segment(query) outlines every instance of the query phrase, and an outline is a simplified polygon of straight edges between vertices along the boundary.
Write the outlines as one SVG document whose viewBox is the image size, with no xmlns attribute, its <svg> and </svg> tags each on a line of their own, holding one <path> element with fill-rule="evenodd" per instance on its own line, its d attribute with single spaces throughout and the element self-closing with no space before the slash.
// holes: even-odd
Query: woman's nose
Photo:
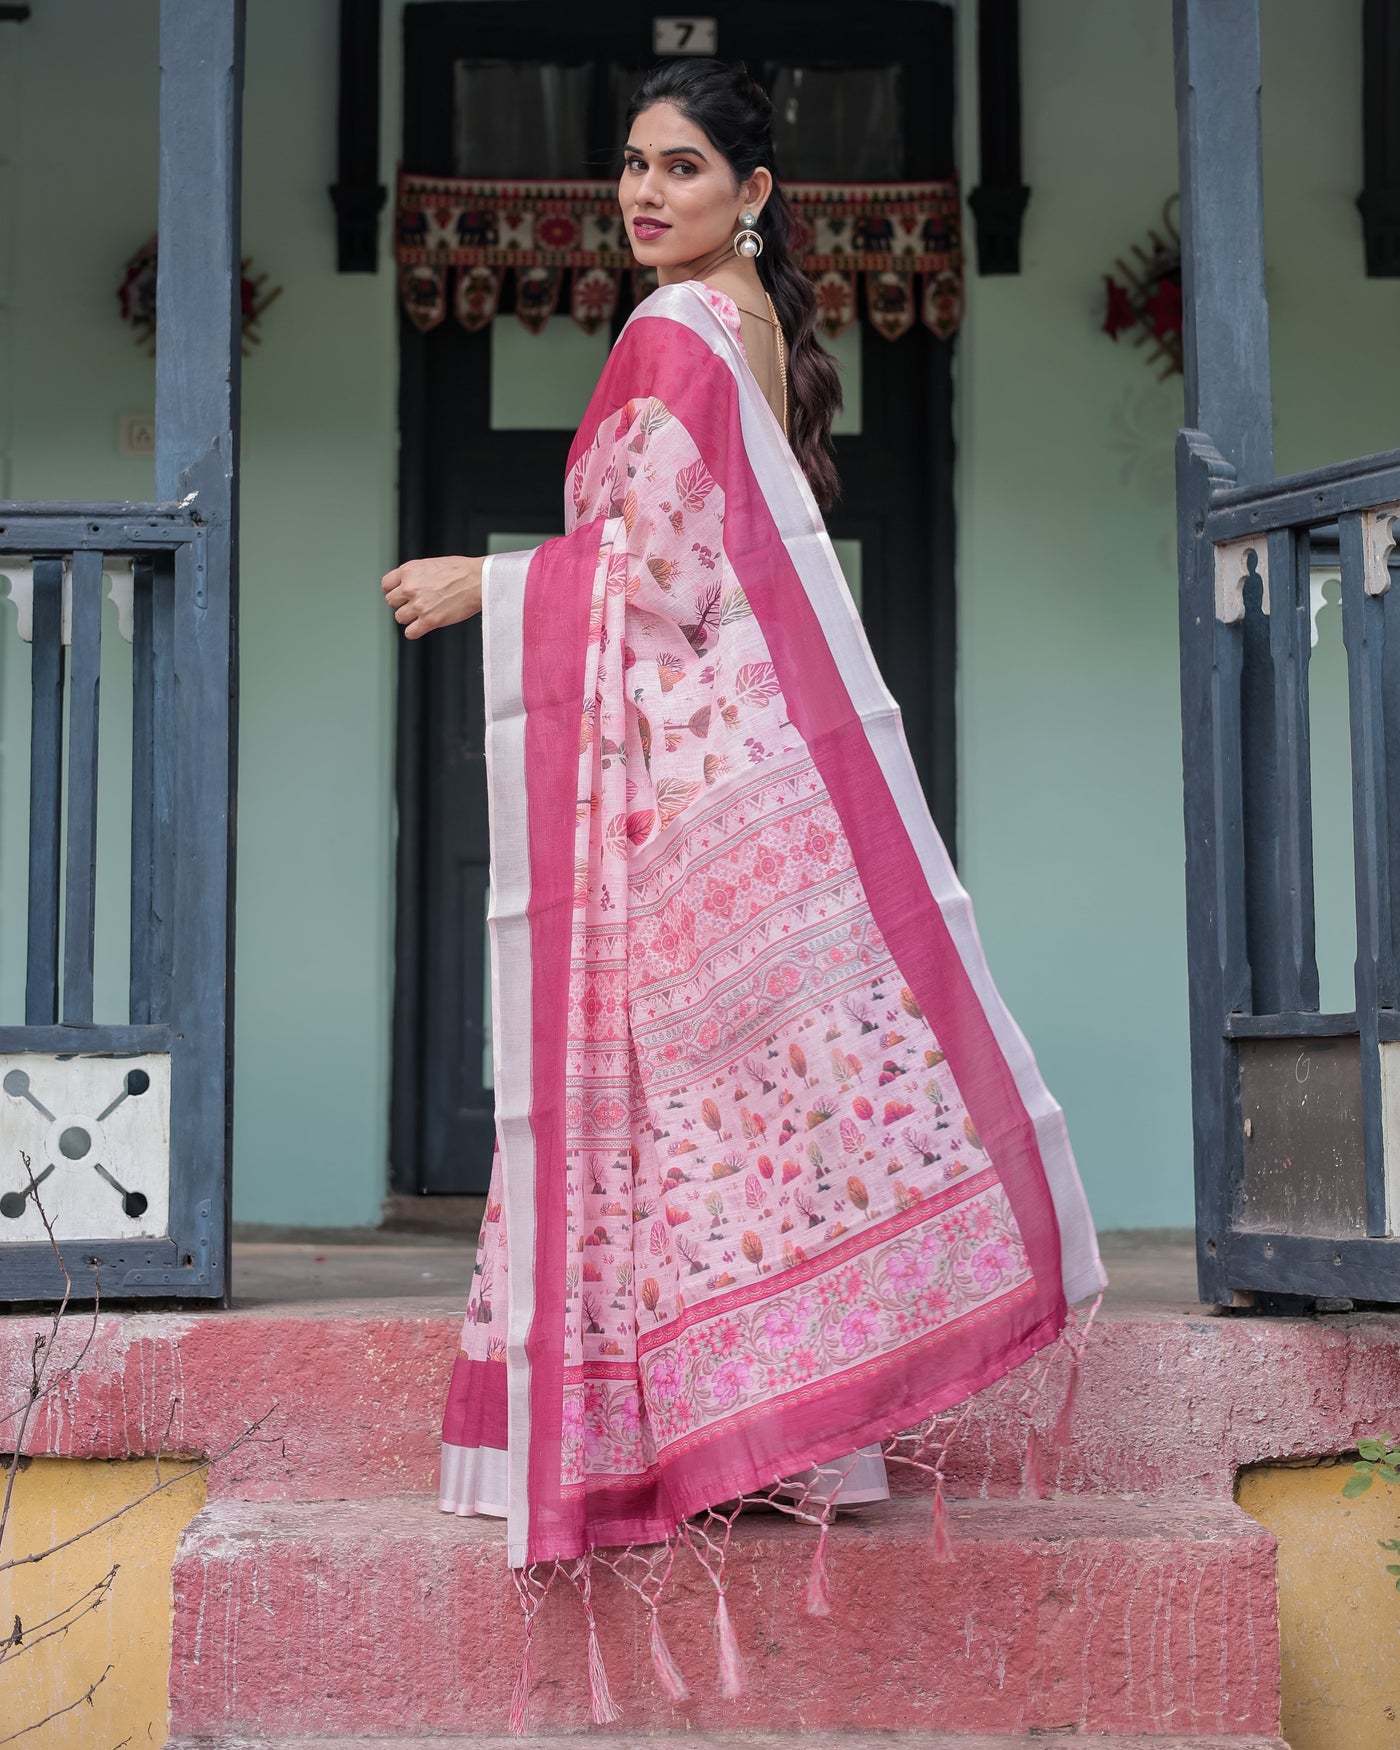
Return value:
<svg viewBox="0 0 1400 1750">
<path fill-rule="evenodd" d="M 661 204 L 662 196 L 659 173 L 649 170 L 643 178 L 637 196 L 638 204 L 655 205 Z"/>
</svg>

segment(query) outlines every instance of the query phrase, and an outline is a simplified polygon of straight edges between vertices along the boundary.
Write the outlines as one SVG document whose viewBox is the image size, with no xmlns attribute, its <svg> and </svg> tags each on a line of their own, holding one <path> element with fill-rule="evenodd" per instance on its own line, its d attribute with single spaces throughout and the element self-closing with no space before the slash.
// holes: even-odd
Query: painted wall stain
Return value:
<svg viewBox="0 0 1400 1750">
<path fill-rule="evenodd" d="M 8 1632 L 16 1614 L 25 1626 L 25 1646 L 0 1666 L 0 1735 L 57 1715 L 48 1725 L 23 1737 L 26 1750 L 89 1750 L 128 1742 L 134 1746 L 162 1745 L 166 1740 L 173 1603 L 171 1573 L 178 1537 L 205 1502 L 204 1474 L 185 1463 L 166 1461 L 160 1465 L 160 1479 L 179 1478 L 162 1493 L 41 1563 L 0 1574 L 0 1621 Z M 144 1494 L 157 1481 L 154 1459 L 110 1461 L 34 1459 L 18 1474 L 2 1557 L 11 1559 L 45 1549 L 92 1528 Z M 60 1714 L 96 1684 L 91 1703 Z M 45 1638 L 45 1628 L 68 1621 L 73 1627 Z M 116 1568 L 106 1596 L 101 1583 Z"/>
<path fill-rule="evenodd" d="M 1241 1472 L 1237 1492 L 1238 1504 L 1277 1536 L 1282 1690 L 1282 1733 L 1292 1750 L 1395 1750 L 1400 1743 L 1400 1600 L 1377 1540 L 1400 1537 L 1400 1493 L 1377 1483 L 1367 1495 L 1345 1501 L 1340 1489 L 1351 1472 L 1349 1462 L 1328 1460 L 1312 1465 L 1261 1465 Z"/>
</svg>

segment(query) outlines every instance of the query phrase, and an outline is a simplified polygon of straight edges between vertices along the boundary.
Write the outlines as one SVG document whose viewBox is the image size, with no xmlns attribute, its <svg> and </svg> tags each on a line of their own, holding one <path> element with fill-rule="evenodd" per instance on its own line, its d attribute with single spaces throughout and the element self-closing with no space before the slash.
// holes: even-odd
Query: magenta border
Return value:
<svg viewBox="0 0 1400 1750">
<path fill-rule="evenodd" d="M 577 745 L 589 606 L 603 519 L 537 549 L 527 580 L 523 632 L 531 886 L 529 910 L 534 971 L 531 1123 L 536 1145 L 535 1313 L 528 1342 L 531 1414 L 528 1561 L 568 1558 L 597 1545 L 655 1541 L 693 1512 L 907 1428 L 990 1384 L 1056 1337 L 1065 1319 L 1059 1229 L 1032 1122 L 955 945 L 802 582 L 759 487 L 745 447 L 737 385 L 730 369 L 696 333 L 666 317 L 634 318 L 614 349 L 568 457 L 570 468 L 602 424 L 627 403 L 654 394 L 682 421 L 726 494 L 726 547 L 767 640 L 791 715 L 836 806 L 878 927 L 926 1015 L 1011 1202 L 1034 1273 L 1030 1285 L 949 1328 L 943 1340 L 970 1341 L 969 1318 L 977 1323 L 976 1354 L 953 1375 L 930 1381 L 927 1347 L 920 1344 L 796 1404 L 785 1400 L 661 1464 L 656 1478 L 619 1488 L 586 1488 L 566 1502 L 561 1487 L 565 1219 L 563 1099 Z"/>
</svg>

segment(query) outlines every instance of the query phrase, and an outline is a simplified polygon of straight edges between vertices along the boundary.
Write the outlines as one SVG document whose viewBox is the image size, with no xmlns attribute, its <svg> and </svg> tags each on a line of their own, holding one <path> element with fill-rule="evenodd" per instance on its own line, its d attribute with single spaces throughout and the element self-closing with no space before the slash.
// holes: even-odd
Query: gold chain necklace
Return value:
<svg viewBox="0 0 1400 1750">
<path fill-rule="evenodd" d="M 772 321 L 777 341 L 780 374 L 783 396 L 782 427 L 785 439 L 789 436 L 788 428 L 789 424 L 788 415 L 789 404 L 786 342 L 784 333 L 771 296 L 764 291 L 772 317 Z"/>
</svg>

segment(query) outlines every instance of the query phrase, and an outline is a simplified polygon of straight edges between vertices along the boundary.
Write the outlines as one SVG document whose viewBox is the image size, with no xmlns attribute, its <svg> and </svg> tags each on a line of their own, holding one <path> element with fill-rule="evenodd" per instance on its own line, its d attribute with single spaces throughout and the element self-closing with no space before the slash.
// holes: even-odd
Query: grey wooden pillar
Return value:
<svg viewBox="0 0 1400 1750">
<path fill-rule="evenodd" d="M 173 700 L 174 736 L 182 750 L 172 808 L 176 825 L 171 962 L 176 1025 L 171 1047 L 172 1075 L 187 1094 L 172 1110 L 171 1232 L 188 1222 L 208 1224 L 225 1297 L 231 1193 L 233 952 L 237 697 L 237 471 L 241 350 L 240 270 L 241 128 L 245 0 L 161 0 L 160 180 L 156 387 L 156 486 L 158 500 L 181 501 L 194 494 L 191 510 L 206 532 L 202 547 L 183 547 L 176 556 L 175 597 L 197 611 L 175 614 L 173 662 L 181 681 Z M 220 1207 L 207 1207 L 215 1183 Z"/>
<path fill-rule="evenodd" d="M 1264 284 L 1261 86 L 1258 0 L 1173 0 L 1184 307 L 1185 425 L 1206 433 L 1244 486 L 1265 481 L 1273 476 L 1272 419 L 1268 316 Z"/>
<path fill-rule="evenodd" d="M 1223 486 L 1264 482 L 1273 476 L 1271 383 L 1264 269 L 1259 0 L 1173 0 L 1184 307 L 1185 428 L 1177 453 L 1188 968 L 1198 1269 L 1202 1300 L 1229 1300 L 1232 1293 L 1223 1269 L 1225 1214 L 1236 1202 L 1244 1179 L 1238 1077 L 1233 1048 L 1223 1037 L 1225 1015 L 1254 1008 L 1250 931 L 1276 914 L 1276 892 L 1244 887 L 1258 866 L 1275 880 L 1276 861 L 1260 857 L 1246 869 L 1240 841 L 1267 842 L 1276 831 L 1275 737 L 1271 693 L 1257 682 L 1270 657 L 1267 623 L 1251 614 L 1242 650 L 1216 638 L 1212 547 L 1204 535 L 1204 515 L 1213 492 Z M 1222 721 L 1222 708 L 1239 698 L 1239 718 Z M 1275 957 L 1260 953 L 1260 968 L 1272 967 Z"/>
</svg>

